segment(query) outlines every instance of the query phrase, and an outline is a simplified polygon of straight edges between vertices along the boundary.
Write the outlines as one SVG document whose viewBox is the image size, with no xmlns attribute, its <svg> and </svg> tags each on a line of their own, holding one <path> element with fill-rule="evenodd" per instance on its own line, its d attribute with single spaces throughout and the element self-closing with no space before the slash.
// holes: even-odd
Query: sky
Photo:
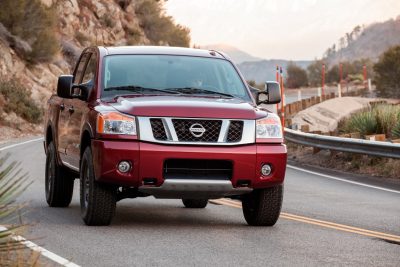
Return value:
<svg viewBox="0 0 400 267">
<path fill-rule="evenodd" d="M 234 46 L 255 56 L 267 59 L 310 60 L 321 57 L 327 48 L 338 42 L 339 38 L 349 32 L 357 25 L 366 25 L 376 22 L 381 22 L 400 15 L 400 0 L 168 0 L 165 5 L 167 14 L 173 16 L 177 22 L 190 28 L 191 32 L 192 43 L 197 45 L 226 44 Z"/>
</svg>

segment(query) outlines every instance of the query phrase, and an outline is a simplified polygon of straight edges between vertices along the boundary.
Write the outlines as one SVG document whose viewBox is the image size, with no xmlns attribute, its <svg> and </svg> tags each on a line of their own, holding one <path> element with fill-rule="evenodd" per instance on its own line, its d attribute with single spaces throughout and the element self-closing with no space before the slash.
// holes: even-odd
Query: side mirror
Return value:
<svg viewBox="0 0 400 267">
<path fill-rule="evenodd" d="M 280 87 L 279 83 L 275 82 L 267 81 L 265 84 L 265 90 L 261 92 L 260 91 L 257 95 L 256 102 L 257 100 L 257 105 L 264 104 L 276 104 L 281 102 Z"/>
<path fill-rule="evenodd" d="M 58 79 L 57 90 L 57 94 L 59 97 L 66 98 L 71 98 L 71 91 L 73 76 L 71 75 L 60 75 Z"/>
<path fill-rule="evenodd" d="M 72 98 L 76 98 L 80 99 L 84 101 L 87 101 L 88 97 L 89 97 L 90 91 L 92 87 L 92 83 L 90 82 L 86 83 L 84 83 L 72 86 Z"/>
</svg>

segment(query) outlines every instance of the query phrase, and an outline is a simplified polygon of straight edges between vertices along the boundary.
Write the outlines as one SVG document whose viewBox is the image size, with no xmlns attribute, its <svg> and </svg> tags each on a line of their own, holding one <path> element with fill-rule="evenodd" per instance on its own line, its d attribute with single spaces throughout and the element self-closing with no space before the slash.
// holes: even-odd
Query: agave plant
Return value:
<svg viewBox="0 0 400 267">
<path fill-rule="evenodd" d="M 13 250 L 24 247 L 20 243 L 12 238 L 14 234 L 20 230 L 23 226 L 21 225 L 9 224 L 14 221 L 18 213 L 22 206 L 15 204 L 15 200 L 27 187 L 29 185 L 27 175 L 22 173 L 18 163 L 14 162 L 10 163 L 5 166 L 9 155 L 5 155 L 7 156 L 0 158 L 0 254 L 7 253 Z"/>
<path fill-rule="evenodd" d="M 378 123 L 375 116 L 371 110 L 367 110 L 363 112 L 356 114 L 350 118 L 345 127 L 347 132 L 358 132 L 363 136 L 377 133 L 378 129 Z"/>
<path fill-rule="evenodd" d="M 391 135 L 393 131 L 393 127 L 398 123 L 400 112 L 400 106 L 396 105 L 380 105 L 375 108 L 373 112 L 376 118 L 376 119 L 378 126 L 378 131 L 385 134 L 389 137 Z"/>
<path fill-rule="evenodd" d="M 397 118 L 397 120 L 392 129 L 392 137 L 395 138 L 400 138 L 400 113 L 399 111 Z"/>
</svg>

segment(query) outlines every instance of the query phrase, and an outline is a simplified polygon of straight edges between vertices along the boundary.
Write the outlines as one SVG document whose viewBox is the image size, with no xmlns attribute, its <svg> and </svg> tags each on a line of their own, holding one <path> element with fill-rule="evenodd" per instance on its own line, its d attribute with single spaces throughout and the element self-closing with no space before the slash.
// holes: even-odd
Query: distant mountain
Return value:
<svg viewBox="0 0 400 267">
<path fill-rule="evenodd" d="M 341 61 L 353 61 L 358 59 L 367 58 L 371 59 L 373 61 L 377 61 L 380 55 L 389 48 L 396 45 L 400 45 L 400 15 L 395 19 L 391 19 L 381 23 L 375 23 L 365 27 L 357 26 L 350 33 L 346 33 L 346 35 L 339 40 L 339 47 L 344 47 L 341 49 L 335 50 L 335 45 L 327 50 L 324 56 L 330 64 L 336 64 Z"/>
<path fill-rule="evenodd" d="M 255 62 L 245 62 L 237 65 L 246 80 L 253 80 L 257 83 L 262 83 L 266 81 L 276 80 L 276 66 L 281 66 L 285 76 L 286 72 L 287 65 L 291 62 L 305 69 L 313 62 L 311 61 L 292 61 L 286 60 L 272 59 L 270 60 L 263 60 Z"/>
<path fill-rule="evenodd" d="M 213 45 L 206 45 L 199 47 L 202 49 L 211 49 L 223 52 L 227 54 L 238 67 L 244 76 L 246 80 L 253 80 L 258 83 L 262 83 L 268 80 L 275 80 L 276 70 L 277 65 L 281 66 L 285 74 L 286 68 L 290 61 L 288 60 L 279 60 L 274 59 L 268 60 L 255 57 L 250 54 L 230 45 L 222 44 L 217 44 Z M 307 66 L 313 61 L 292 61 L 297 65 L 303 68 L 307 68 Z"/>
<path fill-rule="evenodd" d="M 251 55 L 235 47 L 229 45 L 223 44 L 215 44 L 213 45 L 208 45 L 200 46 L 201 49 L 210 49 L 220 51 L 225 53 L 229 55 L 229 56 L 232 60 L 234 63 L 239 64 L 243 62 L 250 62 L 263 60 L 260 58 L 258 58 Z"/>
</svg>

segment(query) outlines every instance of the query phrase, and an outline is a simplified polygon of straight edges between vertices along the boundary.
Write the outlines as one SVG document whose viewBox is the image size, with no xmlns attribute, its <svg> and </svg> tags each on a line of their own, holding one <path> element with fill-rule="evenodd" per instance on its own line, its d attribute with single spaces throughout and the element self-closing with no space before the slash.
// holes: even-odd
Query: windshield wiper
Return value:
<svg viewBox="0 0 400 267">
<path fill-rule="evenodd" d="M 149 88 L 138 86 L 130 85 L 126 85 L 128 86 L 123 86 L 109 87 L 104 89 L 104 91 L 125 91 L 136 92 L 151 91 L 162 92 L 172 94 L 180 94 L 179 92 L 175 92 L 175 91 L 161 89 L 153 88 Z"/>
<path fill-rule="evenodd" d="M 169 88 L 164 90 L 168 90 L 186 94 L 213 94 L 227 97 L 234 98 L 236 97 L 230 94 L 219 92 L 214 91 L 200 88 L 190 87 L 183 87 L 181 88 Z"/>
</svg>

